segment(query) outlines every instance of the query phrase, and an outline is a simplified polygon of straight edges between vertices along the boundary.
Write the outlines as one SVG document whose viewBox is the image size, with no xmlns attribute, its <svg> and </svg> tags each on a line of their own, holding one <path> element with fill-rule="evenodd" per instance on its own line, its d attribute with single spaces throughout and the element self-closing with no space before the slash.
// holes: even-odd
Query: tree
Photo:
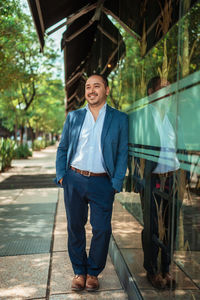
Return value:
<svg viewBox="0 0 200 300">
<path fill-rule="evenodd" d="M 24 25 L 22 21 L 23 17 L 18 1 L 10 0 L 12 1 L 6 1 L 0 0 L 0 91 L 3 92 L 3 91 L 16 83 L 16 81 L 20 79 L 23 73 L 21 69 L 17 59 L 18 55 L 18 45 L 17 41 L 21 40 L 23 36 L 23 31 Z"/>
<path fill-rule="evenodd" d="M 44 81 L 48 79 L 51 80 L 51 85 L 55 85 L 55 89 L 57 89 L 57 83 L 53 80 L 55 72 L 54 65 L 58 55 L 55 51 L 51 41 L 47 41 L 44 53 L 40 54 L 38 40 L 30 16 L 27 15 L 20 6 L 18 0 L 13 0 L 3 5 L 3 1 L 0 0 L 1 22 L 0 30 L 1 34 L 0 43 L 0 80 L 0 95 L 1 99 L 0 108 L 0 117 L 3 121 L 3 125 L 12 131 L 14 127 L 17 134 L 17 129 L 21 128 L 21 144 L 23 140 L 24 127 L 31 123 L 29 119 L 35 111 L 32 108 L 34 101 L 43 101 L 43 96 L 48 94 L 49 87 Z M 64 97 L 64 91 L 61 97 L 59 93 L 59 101 L 63 101 Z M 44 84 L 47 90 L 41 89 L 41 84 Z M 60 86 L 64 89 L 60 80 Z"/>
<path fill-rule="evenodd" d="M 62 127 L 65 119 L 64 90 L 63 85 L 61 81 L 57 79 L 49 79 L 44 77 L 39 88 L 39 95 L 34 102 L 30 110 L 29 115 L 28 121 L 29 125 L 33 128 L 36 133 L 36 138 L 40 130 L 41 132 L 47 133 L 56 134 L 60 133 Z"/>
</svg>

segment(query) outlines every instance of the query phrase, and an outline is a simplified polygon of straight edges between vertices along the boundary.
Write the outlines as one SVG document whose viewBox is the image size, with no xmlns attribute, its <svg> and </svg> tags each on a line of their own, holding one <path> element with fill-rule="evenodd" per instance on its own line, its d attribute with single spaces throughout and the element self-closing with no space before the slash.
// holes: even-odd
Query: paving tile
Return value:
<svg viewBox="0 0 200 300">
<path fill-rule="evenodd" d="M 169 293 L 169 291 L 161 292 L 155 290 L 146 279 L 146 272 L 143 267 L 143 252 L 141 248 L 141 235 L 142 225 L 131 214 L 127 215 L 127 210 L 124 214 L 124 207 L 121 206 L 125 203 L 127 204 L 129 200 L 124 193 L 120 193 L 114 203 L 114 208 L 112 222 L 113 232 L 114 238 L 125 260 L 128 267 L 140 290 L 145 300 L 152 299 L 160 300 L 169 299 L 182 299 L 187 300 L 200 299 L 200 292 L 196 285 L 200 285 L 199 279 L 200 265 L 199 252 L 185 252 L 181 254 L 176 251 L 175 262 L 179 264 L 180 268 L 175 265 L 177 264 L 172 264 L 171 271 L 175 277 L 178 285 L 176 291 Z M 118 202 L 122 202 L 122 204 Z"/>
<path fill-rule="evenodd" d="M 50 250 L 51 241 L 54 223 L 54 216 L 56 208 L 56 203 L 35 203 L 33 204 L 21 204 L 1 205 L 0 208 L 0 256 L 11 255 L 27 254 L 40 253 L 48 253 Z"/>
<path fill-rule="evenodd" d="M 24 190 L 22 189 L 20 190 L 15 190 L 17 191 L 13 190 L 2 190 L 0 194 L 0 202 L 2 198 L 9 196 L 15 198 L 20 195 L 20 193 Z"/>
<path fill-rule="evenodd" d="M 52 268 L 51 278 L 50 287 L 50 294 L 61 293 L 65 293 L 69 291 L 70 291 L 71 286 L 71 282 L 73 274 L 73 272 L 67 250 L 66 252 L 57 252 L 53 253 Z"/>
<path fill-rule="evenodd" d="M 174 257 L 175 260 L 179 267 L 194 281 L 196 285 L 200 288 L 200 252 L 198 251 L 176 251 Z"/>
<path fill-rule="evenodd" d="M 54 236 L 53 252 L 59 252 L 66 251 L 68 250 L 67 245 L 67 235 L 58 235 Z"/>
<path fill-rule="evenodd" d="M 0 232 L 1 230 L 0 241 L 4 242 L 11 239 L 29 238 L 40 237 L 46 237 L 52 233 L 53 226 L 54 216 L 53 214 L 45 214 L 41 215 L 37 214 L 39 215 L 29 215 L 5 216 L 5 218 L 0 219 Z"/>
<path fill-rule="evenodd" d="M 64 193 L 62 188 L 59 188 L 58 191 L 58 196 L 59 202 L 58 200 L 57 215 L 61 216 L 59 215 L 66 215 L 66 213 L 64 201 Z"/>
<path fill-rule="evenodd" d="M 134 277 L 139 288 L 144 289 L 151 289 L 152 287 L 148 281 L 146 277 L 146 273 L 144 268 L 143 267 L 143 254 L 142 250 L 136 249 L 121 249 L 121 252 L 130 271 L 133 277 Z M 189 289 L 196 290 L 197 288 L 194 284 L 190 279 L 190 278 L 185 275 L 175 264 L 172 264 L 171 269 L 171 271 L 175 278 L 177 282 L 177 288 L 180 289 L 184 289 L 182 290 Z"/>
<path fill-rule="evenodd" d="M 50 256 L 50 254 L 40 254 L 38 255 L 26 255 L 7 257 L 0 257 L 0 264 L 1 265 L 0 272 L 0 300 L 7 299 L 24 299 L 44 297 L 46 296 L 46 291 L 48 275 Z"/>
<path fill-rule="evenodd" d="M 1 190 L 0 195 L 0 205 L 7 205 L 13 203 L 15 203 L 16 200 L 20 195 L 23 191 L 22 189 L 17 189 L 19 190 Z"/>
<path fill-rule="evenodd" d="M 71 285 L 72 277 L 74 276 L 70 260 L 68 254 L 68 252 L 55 252 L 54 254 L 53 252 L 52 271 L 51 278 L 50 293 L 51 295 L 61 293 L 59 294 L 66 293 L 71 293 Z M 106 266 L 103 272 L 99 275 L 100 287 L 100 291 L 105 290 L 110 290 L 121 289 L 121 285 L 118 278 L 113 265 L 111 262 L 110 258 L 108 257 Z"/>
<path fill-rule="evenodd" d="M 66 214 L 64 214 L 58 215 L 57 213 L 56 219 L 55 232 L 58 233 L 56 232 L 60 233 L 64 233 L 66 231 L 67 225 L 66 226 L 67 222 Z"/>
<path fill-rule="evenodd" d="M 24 189 L 12 190 L 1 190 L 0 193 L 0 207 L 6 205 L 27 204 L 42 203 L 56 203 L 57 201 L 57 195 L 58 193 L 57 188 L 45 188 L 41 189 L 28 189 L 22 190 Z"/>
<path fill-rule="evenodd" d="M 132 233 L 128 234 L 129 233 L 122 233 L 119 231 L 115 229 L 113 231 L 113 235 L 116 242 L 119 248 L 127 248 L 127 249 L 135 247 L 134 248 L 142 249 L 141 237 L 140 235 Z"/>
<path fill-rule="evenodd" d="M 130 214 L 135 217 L 142 226 L 143 224 L 143 215 L 142 211 L 140 198 L 139 194 L 132 192 L 131 193 L 127 192 L 122 192 L 118 194 L 115 196 L 116 200 L 115 202 L 119 202 L 126 212 L 130 213 Z M 118 208 L 119 210 L 119 207 Z"/>
<path fill-rule="evenodd" d="M 117 209 L 113 211 L 112 224 L 112 229 L 113 235 L 119 248 L 140 248 L 142 247 L 141 240 L 141 232 L 143 227 L 141 225 L 130 213 L 126 211 L 118 201 L 115 201 L 114 206 L 114 208 L 117 207 Z"/>
<path fill-rule="evenodd" d="M 121 205 L 120 201 L 122 196 L 120 195 L 124 193 L 117 193 L 115 196 L 114 204 L 113 207 L 113 211 L 115 212 L 119 211 L 119 212 L 123 211 L 125 213 L 128 211 Z"/>
<path fill-rule="evenodd" d="M 114 211 L 112 218 L 113 221 L 117 220 L 123 223 L 124 222 L 130 222 L 137 223 L 137 227 L 142 228 L 143 228 L 140 224 L 130 213 L 126 211 L 124 212 L 122 207 L 121 211 Z"/>
<path fill-rule="evenodd" d="M 140 248 L 142 247 L 141 240 L 141 233 L 142 229 L 140 225 L 137 221 L 129 220 L 129 218 L 125 219 L 124 218 L 122 222 L 119 218 L 119 220 L 115 217 L 117 217 L 116 214 L 114 219 L 113 217 L 112 224 L 112 229 L 113 235 L 118 245 L 118 247 L 127 248 Z"/>
<path fill-rule="evenodd" d="M 18 174 L 14 174 L 9 177 L 3 181 L 0 182 L 0 190 L 17 189 L 46 188 L 51 188 L 49 187 L 55 188 L 55 184 L 53 181 L 54 177 L 55 179 L 55 174 L 48 174 L 44 169 L 44 171 L 37 174 L 24 174 L 22 173 Z"/>
<path fill-rule="evenodd" d="M 54 232 L 54 236 L 53 251 L 67 251 L 67 224 L 66 215 L 61 215 L 57 213 L 55 227 Z M 60 200 L 59 203 L 61 202 Z"/>
<path fill-rule="evenodd" d="M 0 256 L 5 256 L 24 255 L 35 254 L 44 253 L 48 253 L 50 252 L 51 242 L 51 238 L 49 235 L 49 238 L 39 238 L 25 239 L 19 240 L 21 239 L 5 241 L 3 244 L 1 241 L 0 248 Z"/>
<path fill-rule="evenodd" d="M 42 199 L 40 203 L 29 203 L 19 204 L 1 205 L 0 208 L 0 218 L 6 218 L 19 216 L 36 215 L 50 214 L 54 214 L 56 209 L 56 203 L 52 202 L 44 202 L 43 204 Z"/>
<path fill-rule="evenodd" d="M 178 290 L 171 292 L 173 291 L 163 291 L 145 290 L 141 289 L 140 291 L 142 295 L 144 300 L 170 300 L 168 299 L 173 300 L 173 299 L 180 300 L 200 300 L 200 291 L 188 290 Z"/>
<path fill-rule="evenodd" d="M 128 300 L 128 298 L 126 294 L 122 291 L 111 290 L 109 291 L 91 293 L 93 294 L 85 292 L 87 291 L 84 291 L 80 293 L 71 293 L 67 294 L 55 295 L 50 296 L 49 300 L 79 300 L 77 299 L 86 300 L 100 300 L 98 299 L 107 300 Z"/>
<path fill-rule="evenodd" d="M 27 189 L 23 190 L 23 193 L 19 195 L 18 199 L 17 197 L 17 202 L 20 202 L 21 204 L 28 203 L 56 203 L 58 198 L 58 189 L 56 188 L 41 188 L 43 189 L 37 188 L 36 190 L 34 189 Z"/>
</svg>

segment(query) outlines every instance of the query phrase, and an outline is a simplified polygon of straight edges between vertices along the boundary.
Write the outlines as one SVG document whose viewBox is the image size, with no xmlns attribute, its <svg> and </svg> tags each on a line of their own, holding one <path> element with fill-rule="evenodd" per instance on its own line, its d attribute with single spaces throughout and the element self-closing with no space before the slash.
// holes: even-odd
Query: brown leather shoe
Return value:
<svg viewBox="0 0 200 300">
<path fill-rule="evenodd" d="M 152 285 L 154 287 L 157 289 L 162 290 L 166 288 L 166 279 L 163 278 L 161 274 L 152 274 L 147 272 L 147 277 L 149 281 Z"/>
<path fill-rule="evenodd" d="M 84 289 L 85 287 L 85 275 L 75 275 L 72 281 L 71 289 L 74 291 L 80 291 Z"/>
<path fill-rule="evenodd" d="M 176 286 L 176 281 L 173 277 L 171 273 L 167 272 L 168 273 L 164 273 L 163 276 L 163 277 L 166 281 L 166 285 L 168 289 L 170 289 L 175 290 Z"/>
<path fill-rule="evenodd" d="M 86 281 L 86 290 L 89 292 L 93 292 L 99 289 L 99 282 L 97 277 L 95 276 L 89 275 L 88 273 Z"/>
</svg>

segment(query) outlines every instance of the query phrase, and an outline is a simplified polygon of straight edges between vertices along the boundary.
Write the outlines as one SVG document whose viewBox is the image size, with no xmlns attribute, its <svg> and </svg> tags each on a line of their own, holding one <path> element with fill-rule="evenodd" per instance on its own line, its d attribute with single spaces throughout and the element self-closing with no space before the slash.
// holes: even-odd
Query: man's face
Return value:
<svg viewBox="0 0 200 300">
<path fill-rule="evenodd" d="M 92 75 L 91 78 L 90 76 L 86 82 L 85 89 L 85 97 L 89 105 L 95 107 L 102 106 L 105 104 L 107 96 L 109 93 L 109 87 L 105 87 L 104 81 L 103 80 L 100 76 L 96 75 Z"/>
<path fill-rule="evenodd" d="M 158 80 L 158 81 L 154 89 L 153 88 L 149 88 L 148 91 L 148 95 L 150 95 L 156 92 L 162 88 L 163 88 L 170 85 L 170 83 L 165 79 L 162 79 Z"/>
</svg>

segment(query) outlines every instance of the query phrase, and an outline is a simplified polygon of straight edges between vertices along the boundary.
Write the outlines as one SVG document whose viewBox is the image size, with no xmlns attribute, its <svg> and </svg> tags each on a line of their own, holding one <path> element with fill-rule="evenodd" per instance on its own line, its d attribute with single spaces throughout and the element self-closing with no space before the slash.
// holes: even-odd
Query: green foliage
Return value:
<svg viewBox="0 0 200 300">
<path fill-rule="evenodd" d="M 12 1 L 6 1 L 0 0 L 0 50 L 1 48 L 0 55 L 0 90 L 6 89 L 12 85 L 14 85 L 17 79 L 21 78 L 22 74 L 22 70 L 21 70 L 17 59 L 18 57 L 18 50 L 17 52 L 18 45 L 18 41 L 22 39 L 23 33 L 22 35 L 23 29 L 23 22 L 21 22 L 22 17 L 21 10 L 19 5 L 19 1 L 10 0 Z"/>
<path fill-rule="evenodd" d="M 118 68 L 112 71 L 109 76 L 109 84 L 111 91 L 109 101 L 111 105 L 119 109 L 125 109 L 131 105 L 136 101 L 146 96 L 147 95 L 146 90 L 148 82 L 152 77 L 160 75 L 162 77 L 166 76 L 169 82 L 173 83 L 177 81 L 177 73 L 179 72 L 180 78 L 188 75 L 198 70 L 200 66 L 200 26 L 199 22 L 200 18 L 200 5 L 198 2 L 178 23 L 174 25 L 162 39 L 142 58 L 141 55 L 140 43 L 128 33 L 115 21 L 111 18 L 112 22 L 118 27 L 126 45 L 126 54 L 122 60 L 118 63 Z M 178 42 L 180 38 L 180 56 L 178 53 Z"/>
<path fill-rule="evenodd" d="M 64 117 L 64 86 L 60 79 L 54 79 L 59 71 L 56 61 L 59 55 L 50 39 L 46 39 L 46 44 L 44 53 L 40 53 L 40 47 L 35 29 L 33 23 L 32 18 L 27 14 L 22 5 L 22 1 L 16 0 L 6 1 L 0 0 L 0 100 L 0 117 L 3 126 L 10 130 L 17 128 L 32 127 L 35 132 L 40 131 L 59 133 Z M 55 114 L 48 112 L 47 106 L 49 110 L 55 110 Z M 44 111 L 43 101 L 46 107 Z"/>
<path fill-rule="evenodd" d="M 38 90 L 40 97 L 36 97 L 34 104 L 29 111 L 29 125 L 36 131 L 34 132 L 41 131 L 51 133 L 60 133 L 61 128 L 62 129 L 65 118 L 64 99 L 64 90 L 63 85 L 61 81 L 57 79 L 50 79 L 43 76 L 43 80 L 41 80 Z"/>
<path fill-rule="evenodd" d="M 51 141 L 43 139 L 41 140 L 35 140 L 33 144 L 32 148 L 34 151 L 38 151 L 47 147 L 55 144 L 55 141 Z"/>
<path fill-rule="evenodd" d="M 1 171 L 3 171 L 7 168 L 11 166 L 11 162 L 13 158 L 14 154 L 15 142 L 10 139 L 3 139 L 3 137 L 0 141 L 0 165 Z"/>
<path fill-rule="evenodd" d="M 45 147 L 46 147 L 50 146 L 55 145 L 55 141 L 53 141 L 45 140 Z"/>
<path fill-rule="evenodd" d="M 32 149 L 35 151 L 37 151 L 45 148 L 46 146 L 45 140 L 35 140 L 32 146 Z"/>
<path fill-rule="evenodd" d="M 14 150 L 14 158 L 16 159 L 25 158 L 29 158 L 27 157 L 32 156 L 32 151 L 29 149 L 28 144 L 20 144 L 22 145 L 18 145 Z"/>
</svg>

